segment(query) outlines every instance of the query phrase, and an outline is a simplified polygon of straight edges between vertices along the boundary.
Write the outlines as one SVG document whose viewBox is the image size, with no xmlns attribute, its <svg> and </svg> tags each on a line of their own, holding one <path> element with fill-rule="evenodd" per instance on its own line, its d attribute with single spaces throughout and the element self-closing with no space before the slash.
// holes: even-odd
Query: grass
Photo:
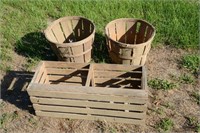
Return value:
<svg viewBox="0 0 200 133">
<path fill-rule="evenodd" d="M 5 125 L 9 123 L 18 117 L 18 116 L 17 112 L 12 112 L 14 113 L 5 113 L 1 114 L 0 121 L 0 128 L 5 128 Z"/>
<path fill-rule="evenodd" d="M 28 121 L 31 125 L 36 126 L 37 126 L 38 122 L 37 120 L 31 117 L 31 118 L 28 119 Z"/>
<path fill-rule="evenodd" d="M 181 63 L 182 67 L 186 68 L 187 69 L 193 73 L 197 74 L 199 72 L 200 68 L 200 56 L 198 55 L 194 55 L 196 54 L 192 55 L 186 55 L 182 57 Z"/>
<path fill-rule="evenodd" d="M 160 79 L 156 78 L 149 80 L 148 83 L 148 87 L 149 85 L 152 89 L 161 90 L 168 90 L 173 89 L 178 86 L 177 85 L 177 84 L 170 82 L 167 80 Z"/>
<path fill-rule="evenodd" d="M 164 109 L 161 107 L 157 109 L 156 112 L 157 113 L 161 115 L 164 115 Z"/>
<path fill-rule="evenodd" d="M 32 67 L 36 65 L 35 64 L 39 63 L 39 59 L 37 58 L 28 58 L 26 63 L 25 63 L 23 67 L 26 69 L 24 70 L 31 71 Z"/>
<path fill-rule="evenodd" d="M 175 108 L 175 107 L 172 103 L 168 102 L 164 102 L 166 103 L 162 103 L 161 105 L 167 108 L 174 110 Z"/>
<path fill-rule="evenodd" d="M 190 116 L 186 117 L 188 123 L 188 127 L 189 126 L 191 127 L 196 130 L 194 131 L 199 133 L 200 131 L 200 122 L 198 122 L 198 118 L 197 118 L 193 116 Z"/>
<path fill-rule="evenodd" d="M 193 91 L 190 96 L 191 96 L 191 97 L 199 106 L 200 102 L 200 95 L 199 91 Z"/>
<path fill-rule="evenodd" d="M 0 23 L 1 24 L 0 33 L 0 40 L 2 45 L 0 46 L 1 54 L 0 54 L 2 61 L 0 67 L 1 70 L 8 70 L 10 62 L 12 62 L 13 51 L 15 51 L 19 54 L 25 56 L 29 59 L 35 60 L 40 59 L 48 59 L 53 60 L 49 54 L 52 52 L 41 31 L 46 28 L 48 19 L 56 19 L 63 16 L 78 15 L 83 16 L 95 22 L 97 34 L 100 34 L 95 39 L 95 46 L 94 50 L 95 52 L 93 56 L 95 62 L 107 62 L 108 59 L 106 54 L 105 41 L 103 33 L 105 25 L 110 21 L 117 18 L 128 17 L 145 19 L 156 27 L 156 33 L 154 45 L 163 44 L 171 45 L 180 48 L 198 48 L 199 37 L 197 28 L 199 23 L 198 14 L 199 8 L 199 3 L 197 0 L 189 1 L 185 0 L 179 1 L 145 1 L 129 0 L 117 1 L 119 0 L 101 1 L 96 0 L 92 1 L 85 0 L 79 1 L 74 0 L 64 1 L 52 1 L 48 0 L 40 1 L 14 1 L 2 0 L 0 3 L 0 16 L 2 20 Z"/>
<path fill-rule="evenodd" d="M 156 128 L 160 131 L 168 131 L 173 128 L 174 123 L 173 122 L 172 120 L 168 118 L 163 118 L 165 119 L 161 119 L 161 120 L 156 126 Z"/>
<path fill-rule="evenodd" d="M 189 84 L 193 84 L 195 81 L 194 77 L 192 75 L 188 74 L 184 74 L 180 76 L 179 79 L 181 83 Z"/>
</svg>

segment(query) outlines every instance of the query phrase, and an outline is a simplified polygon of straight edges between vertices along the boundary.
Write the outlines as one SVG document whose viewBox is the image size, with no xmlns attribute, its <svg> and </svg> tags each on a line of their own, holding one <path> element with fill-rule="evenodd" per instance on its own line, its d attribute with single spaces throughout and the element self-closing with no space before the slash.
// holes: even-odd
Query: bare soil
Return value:
<svg viewBox="0 0 200 133">
<path fill-rule="evenodd" d="M 137 126 L 129 124 L 113 123 L 97 121 L 74 120 L 68 119 L 62 119 L 43 117 L 39 117 L 34 115 L 34 111 L 29 100 L 27 93 L 22 88 L 30 81 L 33 74 L 32 72 L 23 72 L 23 65 L 25 62 L 25 58 L 21 56 L 16 55 L 12 64 L 14 69 L 10 72 L 5 74 L 1 74 L 2 84 L 1 93 L 1 97 L 3 100 L 0 105 L 1 113 L 2 114 L 0 126 L 0 132 L 7 132 L 12 133 L 21 132 L 19 133 L 28 132 L 41 132 L 45 133 L 54 132 L 84 132 L 82 133 L 89 132 L 143 132 L 141 131 L 150 132 L 157 132 L 156 125 L 162 118 L 170 118 L 174 123 L 173 129 L 170 131 L 177 132 L 182 132 L 186 131 L 193 132 L 195 131 L 194 127 L 188 125 L 188 121 L 187 117 L 194 117 L 198 118 L 200 115 L 200 108 L 191 96 L 191 93 L 195 91 L 197 92 L 200 87 L 197 81 L 194 85 L 188 84 L 179 84 L 177 88 L 170 90 L 166 91 L 162 90 L 155 90 L 149 87 L 149 98 L 146 125 L 145 127 Z M 179 76 L 184 73 L 188 73 L 188 71 L 180 67 L 180 63 L 179 61 L 183 55 L 189 52 L 179 49 L 172 48 L 165 46 L 160 46 L 162 47 L 152 48 L 148 56 L 146 66 L 148 74 L 148 79 L 157 78 L 165 79 L 176 83 Z M 13 84 L 14 87 L 10 88 L 8 87 Z"/>
</svg>

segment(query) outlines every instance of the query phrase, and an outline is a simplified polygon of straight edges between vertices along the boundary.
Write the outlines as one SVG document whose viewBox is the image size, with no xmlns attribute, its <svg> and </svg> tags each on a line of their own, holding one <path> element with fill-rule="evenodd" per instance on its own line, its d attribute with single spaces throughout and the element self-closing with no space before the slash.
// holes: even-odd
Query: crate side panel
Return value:
<svg viewBox="0 0 200 133">
<path fill-rule="evenodd" d="M 110 117 L 95 116 L 89 115 L 82 115 L 76 114 L 62 113 L 50 112 L 40 111 L 36 111 L 36 115 L 41 116 L 45 116 L 59 118 L 65 118 L 78 119 L 93 120 L 101 120 L 105 121 L 114 122 L 127 123 L 139 125 L 144 125 L 145 123 L 145 121 L 144 120 L 130 119 L 118 118 L 112 117 L 114 118 Z"/>
<path fill-rule="evenodd" d="M 77 107 L 61 106 L 44 105 L 37 104 L 33 104 L 34 109 L 36 110 L 47 111 L 58 112 L 62 112 L 78 114 L 96 115 L 100 115 L 114 117 L 122 117 L 142 119 L 145 117 L 145 113 L 144 112 L 140 113 L 136 112 L 129 112 L 113 110 L 99 109 L 84 107 L 86 108 L 82 107 Z"/>
</svg>

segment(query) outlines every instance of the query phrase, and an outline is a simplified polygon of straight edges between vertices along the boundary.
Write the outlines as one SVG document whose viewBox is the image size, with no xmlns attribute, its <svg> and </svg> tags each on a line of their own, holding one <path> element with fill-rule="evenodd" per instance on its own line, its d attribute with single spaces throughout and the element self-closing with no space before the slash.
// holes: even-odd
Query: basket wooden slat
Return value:
<svg viewBox="0 0 200 133">
<path fill-rule="evenodd" d="M 45 31 L 45 35 L 48 41 L 49 41 L 54 52 L 58 57 L 59 60 L 62 60 L 68 62 L 76 62 L 80 63 L 89 62 L 91 59 L 91 54 L 92 46 L 94 39 L 95 29 L 94 25 L 91 21 L 87 19 L 82 17 L 75 16 L 73 17 L 64 17 L 57 20 L 52 23 Z"/>
<path fill-rule="evenodd" d="M 45 61 L 40 63 L 30 84 L 27 90 L 36 113 L 36 115 L 41 116 L 46 116 L 64 118 L 82 119 L 91 120 L 104 120 L 112 122 L 118 122 L 136 124 L 144 125 L 147 107 L 148 93 L 147 94 L 146 77 L 144 67 L 140 66 L 121 65 L 111 64 L 97 64 L 77 63 L 57 62 Z"/>
<path fill-rule="evenodd" d="M 124 64 L 137 65 L 144 65 L 146 60 L 146 58 L 151 46 L 151 43 L 155 35 L 155 31 L 154 27 L 150 24 L 143 20 L 138 19 L 134 19 L 122 18 L 123 19 L 118 19 L 114 20 L 107 24 L 105 31 L 108 49 L 109 50 L 109 54 L 111 58 L 114 63 Z"/>
</svg>

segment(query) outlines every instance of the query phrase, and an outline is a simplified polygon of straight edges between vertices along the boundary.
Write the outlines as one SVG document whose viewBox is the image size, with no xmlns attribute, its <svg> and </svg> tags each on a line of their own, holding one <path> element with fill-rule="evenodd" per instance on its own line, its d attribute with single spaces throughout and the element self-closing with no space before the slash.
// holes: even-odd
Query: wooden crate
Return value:
<svg viewBox="0 0 200 133">
<path fill-rule="evenodd" d="M 114 63 L 124 64 L 137 65 L 144 65 L 146 60 L 147 55 L 151 47 L 151 42 L 152 42 L 155 35 L 155 29 L 152 25 L 147 22 L 143 20 L 131 18 L 120 18 L 122 19 L 118 19 L 114 20 L 107 24 L 106 29 L 105 27 L 105 32 L 107 43 L 109 54 L 111 58 Z"/>
<path fill-rule="evenodd" d="M 87 63 L 90 62 L 91 58 L 91 53 L 93 42 L 94 42 L 95 28 L 94 24 L 89 20 L 83 17 L 77 16 L 69 16 L 67 17 L 59 18 L 59 19 L 55 21 L 50 25 L 49 25 L 45 31 L 45 36 L 50 43 L 52 49 L 57 56 L 59 60 L 69 62 L 83 63 Z"/>
<path fill-rule="evenodd" d="M 136 124 L 144 125 L 147 107 L 147 103 L 148 97 L 146 81 L 146 75 L 144 66 L 137 66 L 110 64 L 86 64 L 61 62 L 43 61 L 39 65 L 31 82 L 27 90 L 36 113 L 36 115 L 41 116 L 45 116 L 63 118 L 81 119 L 92 120 L 103 120 L 112 122 L 116 122 Z"/>
</svg>

